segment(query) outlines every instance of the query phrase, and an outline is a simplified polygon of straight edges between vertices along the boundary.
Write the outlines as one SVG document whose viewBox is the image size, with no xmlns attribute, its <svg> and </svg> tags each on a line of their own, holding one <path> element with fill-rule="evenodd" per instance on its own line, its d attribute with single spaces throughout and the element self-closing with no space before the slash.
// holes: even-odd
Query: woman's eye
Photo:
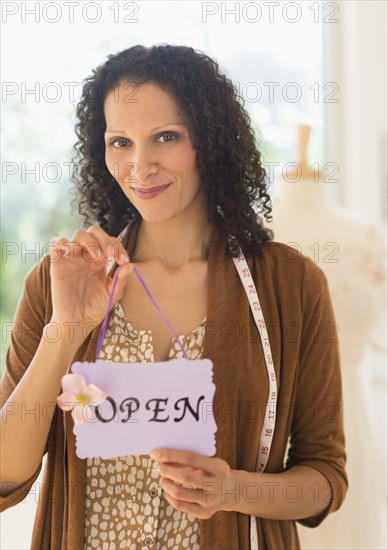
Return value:
<svg viewBox="0 0 388 550">
<path fill-rule="evenodd" d="M 165 140 L 163 139 L 163 142 L 166 143 L 176 140 L 178 136 L 173 132 L 166 132 L 162 134 L 161 134 L 159 138 L 157 139 L 160 140 L 161 138 L 169 138 Z"/>
<path fill-rule="evenodd" d="M 115 148 L 122 148 L 127 144 L 127 140 L 121 138 L 117 138 L 111 141 L 111 146 Z"/>
<path fill-rule="evenodd" d="M 169 143 L 177 140 L 179 136 L 174 132 L 165 132 L 157 136 L 157 141 L 163 143 Z M 128 146 L 128 140 L 123 138 L 115 138 L 111 140 L 110 145 L 111 147 L 119 149 L 119 148 L 123 148 Z"/>
</svg>

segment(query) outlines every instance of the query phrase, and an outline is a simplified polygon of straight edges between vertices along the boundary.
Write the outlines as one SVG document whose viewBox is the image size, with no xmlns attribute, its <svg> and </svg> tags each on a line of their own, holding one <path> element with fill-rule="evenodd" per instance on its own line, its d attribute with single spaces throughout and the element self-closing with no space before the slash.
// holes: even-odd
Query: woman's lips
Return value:
<svg viewBox="0 0 388 550">
<path fill-rule="evenodd" d="M 144 200 L 148 200 L 153 198 L 159 195 L 171 185 L 171 183 L 169 183 L 164 185 L 147 189 L 137 188 L 132 187 L 132 189 L 135 195 L 139 198 Z"/>
</svg>

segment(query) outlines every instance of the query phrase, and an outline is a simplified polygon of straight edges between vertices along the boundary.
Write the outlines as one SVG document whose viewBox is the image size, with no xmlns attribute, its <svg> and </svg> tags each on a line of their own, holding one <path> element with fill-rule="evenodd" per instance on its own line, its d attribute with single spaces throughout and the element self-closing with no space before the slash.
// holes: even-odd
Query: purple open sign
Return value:
<svg viewBox="0 0 388 550">
<path fill-rule="evenodd" d="M 108 395 L 107 400 L 98 407 L 91 405 L 85 407 L 84 414 L 87 422 L 73 428 L 76 438 L 76 453 L 81 458 L 99 457 L 107 459 L 125 455 L 147 454 L 156 447 L 168 447 L 212 456 L 216 453 L 215 436 L 217 429 L 213 414 L 213 401 L 215 386 L 213 382 L 213 365 L 209 359 L 197 360 L 178 359 L 157 363 L 118 363 L 100 360 L 94 363 L 73 363 L 72 371 L 83 375 L 87 384 L 93 383 Z"/>
</svg>

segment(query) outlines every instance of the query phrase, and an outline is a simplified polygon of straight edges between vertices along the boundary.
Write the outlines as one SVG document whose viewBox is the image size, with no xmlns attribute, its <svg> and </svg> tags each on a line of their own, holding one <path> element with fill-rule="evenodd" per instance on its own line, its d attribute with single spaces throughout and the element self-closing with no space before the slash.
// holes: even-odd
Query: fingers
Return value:
<svg viewBox="0 0 388 550">
<path fill-rule="evenodd" d="M 186 472 L 176 472 L 167 473 L 166 464 L 162 464 L 160 469 L 161 479 L 160 485 L 164 492 L 166 500 L 176 509 L 187 513 L 192 514 L 201 519 L 207 519 L 220 509 L 220 502 L 223 502 L 224 497 L 220 489 L 226 483 L 221 481 L 215 482 L 209 482 L 209 478 L 200 478 L 196 479 Z M 187 469 L 180 466 L 181 470 Z M 209 492 L 209 485 L 212 487 Z"/>
<path fill-rule="evenodd" d="M 160 463 L 174 463 L 194 469 L 199 469 L 209 473 L 209 468 L 213 469 L 215 464 L 220 459 L 212 458 L 192 452 L 166 448 L 158 448 L 150 451 L 150 456 Z"/>
<path fill-rule="evenodd" d="M 194 488 L 200 489 L 204 482 L 208 481 L 209 478 L 202 475 L 198 473 L 203 471 L 194 470 L 180 466 L 173 465 L 167 464 L 160 464 L 159 468 L 159 472 L 162 477 L 172 481 L 177 482 L 185 486 L 190 486 Z"/>
<path fill-rule="evenodd" d="M 91 226 L 87 231 L 79 229 L 75 231 L 70 240 L 63 237 L 55 238 L 51 239 L 49 248 L 50 254 L 50 259 L 53 261 L 57 260 L 64 256 L 69 256 L 71 260 L 78 256 L 82 256 L 84 260 L 94 263 L 98 263 L 105 264 L 108 258 L 113 258 L 118 265 L 123 265 L 130 262 L 127 252 L 117 238 L 109 236 L 104 230 L 96 226 Z M 124 274 L 120 275 L 121 279 Z"/>
<path fill-rule="evenodd" d="M 133 271 L 134 265 L 129 263 L 124 263 L 126 264 L 121 265 L 117 274 L 117 282 L 115 290 L 113 297 L 113 303 L 121 299 L 123 295 L 128 275 Z M 113 279 L 108 278 L 107 289 L 108 295 L 112 292 L 114 284 L 114 276 Z"/>
<path fill-rule="evenodd" d="M 201 502 L 203 495 L 201 488 L 197 489 L 193 488 L 189 489 L 189 488 L 178 485 L 172 481 L 164 478 L 161 482 L 162 489 L 177 501 L 194 502 Z"/>
<path fill-rule="evenodd" d="M 50 240 L 49 245 L 49 253 L 51 262 L 55 262 L 56 261 L 60 258 L 67 253 L 67 249 L 66 245 L 68 242 L 68 240 L 62 237 L 63 238 L 54 238 Z"/>
<path fill-rule="evenodd" d="M 158 461 L 158 468 L 161 478 L 161 487 L 165 491 L 167 500 L 177 509 L 191 513 L 204 519 L 208 518 L 217 511 L 224 500 L 223 490 L 229 483 L 231 470 L 228 464 L 223 460 L 217 457 L 210 457 L 191 452 L 165 448 L 157 448 L 150 452 L 151 457 Z"/>
<path fill-rule="evenodd" d="M 165 492 L 165 496 L 168 503 L 176 509 L 181 511 L 195 516 L 200 519 L 208 519 L 212 514 L 203 509 L 198 502 L 193 502 L 182 500 L 175 498 L 167 492 Z"/>
<path fill-rule="evenodd" d="M 120 265 L 124 264 L 129 262 L 129 258 L 127 252 L 121 243 L 117 238 L 109 236 L 103 229 L 97 226 L 92 226 L 87 229 L 86 235 L 82 235 L 82 239 L 87 239 L 93 244 L 88 246 L 94 246 L 98 245 L 106 257 L 114 257 L 115 261 Z M 93 239 L 90 241 L 90 237 Z"/>
</svg>

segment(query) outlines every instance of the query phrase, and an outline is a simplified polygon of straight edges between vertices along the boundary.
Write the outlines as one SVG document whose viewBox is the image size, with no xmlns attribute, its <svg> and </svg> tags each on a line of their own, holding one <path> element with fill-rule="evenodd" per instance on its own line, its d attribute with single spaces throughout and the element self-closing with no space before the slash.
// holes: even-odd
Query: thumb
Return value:
<svg viewBox="0 0 388 550">
<path fill-rule="evenodd" d="M 114 278 L 109 281 L 108 286 L 108 293 L 110 294 L 115 286 L 113 297 L 113 304 L 117 301 L 122 297 L 127 281 L 128 275 L 133 271 L 134 265 L 130 263 L 126 263 L 119 266 L 116 271 Z M 116 285 L 115 280 L 117 276 Z"/>
<path fill-rule="evenodd" d="M 134 268 L 134 264 L 130 263 L 126 263 L 124 264 L 119 266 L 118 271 L 119 271 L 118 276 L 118 285 L 120 284 L 124 284 L 125 286 L 127 279 L 128 275 L 132 272 Z"/>
<path fill-rule="evenodd" d="M 57 241 L 56 239 L 51 239 L 49 243 L 49 248 L 50 264 L 54 263 L 62 258 L 66 251 L 65 250 L 62 243 Z"/>
</svg>

